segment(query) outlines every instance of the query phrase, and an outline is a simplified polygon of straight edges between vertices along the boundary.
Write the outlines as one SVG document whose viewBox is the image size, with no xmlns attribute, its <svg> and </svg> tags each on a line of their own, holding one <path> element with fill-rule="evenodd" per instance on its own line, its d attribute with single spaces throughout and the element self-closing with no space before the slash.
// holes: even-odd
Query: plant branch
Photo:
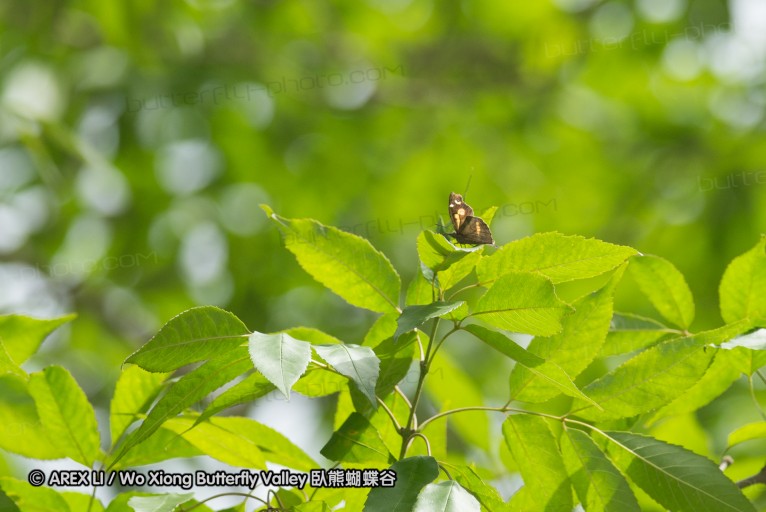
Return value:
<svg viewBox="0 0 766 512">
<path fill-rule="evenodd" d="M 433 351 L 430 356 L 431 358 L 429 362 L 428 360 L 428 364 L 429 368 L 434 359 L 436 354 L 446 339 L 448 337 L 459 329 L 459 327 L 455 327 L 446 334 L 445 335 L 436 345 Z"/>
<path fill-rule="evenodd" d="M 427 453 L 430 457 L 432 455 L 430 443 L 425 435 L 419 432 L 414 432 L 410 438 L 410 440 L 411 440 L 417 437 L 422 438 L 426 446 Z"/>
<path fill-rule="evenodd" d="M 483 411 L 506 412 L 514 412 L 535 415 L 559 421 L 563 419 L 562 417 L 531 411 L 524 410 L 505 406 L 501 407 L 477 406 L 468 406 L 445 411 L 437 414 L 424 421 L 420 426 L 419 430 L 423 430 L 429 423 L 445 416 L 461 412 L 472 411 Z M 575 421 L 573 420 L 564 420 L 567 421 Z"/>
<path fill-rule="evenodd" d="M 394 388 L 395 392 L 398 393 L 405 402 L 410 409 L 412 406 L 409 400 L 406 395 L 397 384 Z"/>
<path fill-rule="evenodd" d="M 429 338 L 427 347 L 424 355 L 420 362 L 420 371 L 415 392 L 410 409 L 409 417 L 406 426 L 400 432 L 403 441 L 399 459 L 404 458 L 412 432 L 417 430 L 417 422 L 416 411 L 423 389 L 425 378 L 428 372 L 429 366 L 428 360 L 434 337 L 438 328 L 439 318 L 434 319 L 431 335 Z"/>
<path fill-rule="evenodd" d="M 766 484 L 766 466 L 764 466 L 757 474 L 739 481 L 736 484 L 738 488 L 742 489 L 755 484 Z"/>
<path fill-rule="evenodd" d="M 401 427 L 392 411 L 391 411 L 387 405 L 381 398 L 376 396 L 376 398 L 381 407 L 383 408 L 388 415 L 392 421 L 397 430 L 397 431 L 401 430 Z"/>
</svg>

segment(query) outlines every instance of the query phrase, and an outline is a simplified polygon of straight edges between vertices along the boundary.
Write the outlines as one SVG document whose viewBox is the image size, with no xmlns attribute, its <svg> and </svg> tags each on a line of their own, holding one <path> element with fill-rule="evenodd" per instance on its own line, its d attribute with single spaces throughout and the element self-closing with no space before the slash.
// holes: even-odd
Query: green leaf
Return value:
<svg viewBox="0 0 766 512">
<path fill-rule="evenodd" d="M 177 506 L 192 500 L 194 493 L 188 493 L 178 494 L 176 493 L 167 493 L 163 494 L 145 497 L 135 496 L 128 500 L 128 505 L 132 507 L 137 512 L 171 512 L 175 511 Z"/>
<path fill-rule="evenodd" d="M 415 305 L 406 307 L 397 321 L 397 328 L 393 338 L 397 338 L 404 333 L 419 327 L 428 320 L 434 318 L 443 316 L 464 304 L 464 301 L 454 301 L 448 302 L 439 301 L 424 305 Z"/>
<path fill-rule="evenodd" d="M 421 268 L 421 272 L 419 272 L 414 276 L 407 289 L 405 301 L 405 305 L 424 305 L 433 302 L 435 299 L 433 286 L 431 280 L 424 276 Z"/>
<path fill-rule="evenodd" d="M 498 210 L 498 206 L 490 206 L 481 212 L 478 216 L 479 217 L 486 222 L 487 225 L 490 225 L 495 215 Z"/>
<path fill-rule="evenodd" d="M 276 387 L 264 377 L 261 373 L 253 372 L 236 384 L 232 386 L 215 398 L 205 409 L 198 421 L 204 421 L 221 411 L 240 404 L 252 402 L 276 389 Z"/>
<path fill-rule="evenodd" d="M 589 397 L 579 390 L 566 372 L 554 363 L 549 362 L 534 354 L 524 349 L 502 333 L 493 331 L 478 325 L 469 325 L 462 328 L 526 368 L 534 375 L 538 376 L 542 381 L 547 382 L 566 395 L 591 401 Z M 596 402 L 591 402 L 597 406 Z"/>
<path fill-rule="evenodd" d="M 642 349 L 656 342 L 669 334 L 682 335 L 682 332 L 668 327 L 656 320 L 628 313 L 614 313 L 607 338 L 601 352 L 602 357 L 626 353 Z"/>
<path fill-rule="evenodd" d="M 99 512 L 103 512 L 104 508 L 100 501 L 87 494 L 79 492 L 62 492 L 60 494 L 67 503 L 70 510 L 77 511 Z"/>
<path fill-rule="evenodd" d="M 114 471 L 138 466 L 157 463 L 176 458 L 187 458 L 200 456 L 204 454 L 184 439 L 173 432 L 164 428 L 160 428 L 155 431 L 145 440 L 133 447 L 109 468 Z"/>
<path fill-rule="evenodd" d="M 695 308 L 692 294 L 681 272 L 670 262 L 660 257 L 651 255 L 636 255 L 630 260 L 629 271 L 641 290 L 665 319 L 683 329 L 688 329 L 694 318 Z"/>
<path fill-rule="evenodd" d="M 589 384 L 584 390 L 587 395 L 604 407 L 604 411 L 585 410 L 579 413 L 582 417 L 592 420 L 600 420 L 624 418 L 643 413 L 665 405 L 695 384 L 704 375 L 715 352 L 711 350 L 702 350 L 705 345 L 716 344 L 729 339 L 746 329 L 746 324 L 738 323 L 686 337 L 677 338 L 663 342 L 642 352 L 603 377 Z"/>
<path fill-rule="evenodd" d="M 542 417 L 524 414 L 515 414 L 507 417 L 503 424 L 502 429 L 505 442 L 511 453 L 518 464 L 520 473 L 528 490 L 535 498 L 540 510 L 551 512 L 571 512 L 573 506 L 571 488 L 560 451 L 546 421 Z"/>
<path fill-rule="evenodd" d="M 385 340 L 391 338 L 396 330 L 399 313 L 394 314 L 388 314 L 382 315 L 375 321 L 366 334 L 362 344 L 374 348 Z M 429 286 L 429 295 L 430 293 L 430 284 Z"/>
<path fill-rule="evenodd" d="M 293 391 L 297 392 L 309 397 L 320 397 L 334 394 L 348 388 L 349 380 L 346 376 L 340 374 L 323 368 L 315 367 L 308 370 L 298 381 L 293 387 Z"/>
<path fill-rule="evenodd" d="M 419 260 L 431 270 L 436 270 L 440 268 L 451 254 L 458 252 L 464 252 L 457 249 L 442 236 L 430 230 L 424 230 L 418 236 L 416 242 Z"/>
<path fill-rule="evenodd" d="M 161 397 L 142 423 L 139 428 L 126 437 L 119 451 L 112 460 L 110 467 L 122 458 L 128 450 L 147 439 L 167 420 L 177 415 L 189 406 L 243 373 L 252 368 L 252 364 L 244 347 L 237 347 L 236 349 L 208 361 L 198 368 L 188 373 L 182 377 L 168 389 L 167 393 Z"/>
<path fill-rule="evenodd" d="M 561 318 L 572 309 L 556 297 L 553 285 L 548 279 L 536 274 L 516 272 L 510 272 L 497 279 L 487 292 L 480 298 L 472 313 L 494 326 L 511 331 L 543 336 L 555 334 L 562 329 Z"/>
<path fill-rule="evenodd" d="M 342 231 L 334 227 L 327 227 L 312 219 L 289 219 L 278 216 L 267 205 L 261 205 L 269 217 L 276 222 L 282 232 L 286 248 L 292 252 L 303 269 L 315 279 L 351 304 L 355 306 L 382 313 L 397 311 L 401 284 L 400 278 L 387 258 L 365 239 Z"/>
<path fill-rule="evenodd" d="M 727 451 L 734 446 L 741 443 L 753 440 L 766 438 L 766 422 L 757 422 L 755 423 L 750 423 L 738 428 L 729 434 L 727 442 Z"/>
<path fill-rule="evenodd" d="M 382 398 L 388 395 L 394 388 L 407 374 L 414 358 L 416 333 L 410 333 L 405 335 L 396 342 L 393 338 L 389 338 L 375 347 L 375 352 L 380 360 L 380 372 L 375 390 L 376 394 Z"/>
<path fill-rule="evenodd" d="M 338 394 L 332 426 L 333 430 L 338 430 L 342 425 L 350 416 L 351 414 L 355 412 L 350 390 L 350 386 L 347 381 L 346 387 Z M 377 414 L 377 411 L 372 413 Z"/>
<path fill-rule="evenodd" d="M 417 498 L 413 512 L 481 512 L 481 507 L 477 499 L 459 485 L 457 482 L 451 480 L 433 484 L 428 484 L 421 491 Z"/>
<path fill-rule="evenodd" d="M 94 411 L 85 394 L 68 371 L 60 366 L 50 366 L 41 371 L 30 375 L 29 391 L 34 399 L 41 422 L 50 440 L 65 450 L 67 456 L 88 467 L 92 466 L 99 454 L 99 433 Z"/>
<path fill-rule="evenodd" d="M 376 429 L 380 437 L 385 444 L 389 452 L 393 454 L 398 454 L 401 448 L 402 442 L 402 438 L 397 428 L 393 423 L 386 410 L 380 407 L 376 412 L 369 417 L 370 424 Z M 384 400 L 384 402 L 397 419 L 400 425 L 406 425 L 409 416 L 410 408 L 404 398 L 399 393 L 390 393 Z M 429 435 L 429 441 L 434 442 Z M 423 433 L 428 436 L 428 431 Z"/>
<path fill-rule="evenodd" d="M 318 329 L 307 327 L 292 327 L 279 332 L 287 334 L 296 339 L 309 342 L 313 344 L 334 345 L 343 343 L 342 341 Z"/>
<path fill-rule="evenodd" d="M 308 502 L 295 506 L 293 510 L 296 512 L 332 512 L 333 509 L 328 506 L 325 502 L 311 501 L 313 502 Z"/>
<path fill-rule="evenodd" d="M 761 320 L 766 319 L 766 295 L 764 291 L 766 287 L 766 235 L 763 235 L 757 245 L 752 249 L 732 260 L 723 275 L 719 289 L 721 314 L 725 322 L 732 323 L 740 319 Z"/>
<path fill-rule="evenodd" d="M 438 466 L 436 461 L 433 457 L 425 456 L 417 456 L 403 459 L 394 463 L 390 468 L 396 475 L 396 482 L 394 487 L 376 487 L 371 490 L 365 503 L 363 512 L 412 512 L 421 490 L 438 476 Z"/>
<path fill-rule="evenodd" d="M 13 375 L 8 374 L 0 377 L 0 419 L 0 448 L 29 458 L 44 459 L 59 459 L 67 456 L 65 447 L 50 441 L 40 420 L 34 400 L 28 389 L 28 385 L 25 380 Z M 34 438 L 34 442 L 28 441 Z"/>
<path fill-rule="evenodd" d="M 151 372 L 169 372 L 191 363 L 215 357 L 243 344 L 248 331 L 245 325 L 233 314 L 212 306 L 204 306 L 190 309 L 169 320 L 152 339 L 127 358 L 125 362 L 135 364 Z"/>
<path fill-rule="evenodd" d="M 561 438 L 561 449 L 570 478 L 584 509 L 590 512 L 628 512 L 633 511 L 640 512 L 640 507 L 625 478 L 588 435 L 579 430 L 571 429 L 565 429 L 564 434 Z"/>
<path fill-rule="evenodd" d="M 38 319 L 20 315 L 0 315 L 0 337 L 10 358 L 15 364 L 20 365 L 36 352 L 46 337 L 58 327 L 76 318 L 75 313 L 51 319 Z"/>
<path fill-rule="evenodd" d="M 608 454 L 617 467 L 654 499 L 668 509 L 693 512 L 756 511 L 753 506 L 731 480 L 728 479 L 712 461 L 678 446 L 666 443 L 650 437 L 626 432 L 605 432 L 604 434 L 611 442 L 608 449 Z"/>
<path fill-rule="evenodd" d="M 0 339 L 0 375 L 7 374 L 11 374 L 26 380 L 28 377 L 26 372 L 18 365 L 13 361 L 7 351 L 2 339 Z"/>
<path fill-rule="evenodd" d="M 490 256 L 481 259 L 476 269 L 479 281 L 486 284 L 509 272 L 536 272 L 548 277 L 554 284 L 568 281 L 593 277 L 609 271 L 617 267 L 637 252 L 633 248 L 611 244 L 595 239 L 588 239 L 578 236 L 570 236 L 554 232 L 538 234 L 509 243 Z"/>
<path fill-rule="evenodd" d="M 426 378 L 424 388 L 430 398 L 436 402 L 440 410 L 444 411 L 454 408 L 483 405 L 483 394 L 476 384 L 472 377 L 457 365 L 444 350 L 440 350 L 436 354 L 431 365 L 430 372 Z M 470 411 L 448 416 L 450 423 L 463 439 L 485 450 L 489 450 L 489 424 L 487 413 L 483 411 Z"/>
<path fill-rule="evenodd" d="M 454 465 L 444 462 L 439 463 L 448 470 L 450 474 L 459 484 L 473 495 L 486 510 L 494 512 L 501 512 L 509 509 L 496 489 L 484 482 L 472 466 L 460 465 Z"/>
<path fill-rule="evenodd" d="M 265 334 L 254 332 L 249 336 L 249 351 L 252 362 L 259 371 L 282 392 L 285 397 L 289 399 L 290 389 L 305 371 L 311 358 L 311 344 L 303 341 L 298 340 L 285 333 Z"/>
<path fill-rule="evenodd" d="M 374 351 L 368 347 L 351 344 L 342 344 L 338 345 L 313 345 L 314 351 L 338 372 L 350 379 L 371 403 L 373 408 L 377 408 L 377 400 L 375 391 L 380 369 L 380 361 Z"/>
<path fill-rule="evenodd" d="M 482 257 L 482 250 L 473 250 L 471 251 L 458 251 L 452 254 L 446 259 L 444 264 L 445 268 L 437 272 L 437 277 L 440 288 L 444 291 L 448 290 L 457 284 L 472 272 Z"/>
<path fill-rule="evenodd" d="M 264 470 L 266 469 L 266 460 L 258 445 L 246 436 L 242 435 L 237 428 L 233 428 L 229 422 L 202 422 L 195 424 L 196 417 L 178 417 L 167 420 L 162 427 L 176 433 L 207 456 L 236 467 L 254 468 Z M 230 418 L 217 418 L 224 421 Z"/>
<path fill-rule="evenodd" d="M 136 512 L 128 503 L 130 499 L 137 496 L 144 497 L 154 496 L 151 493 L 138 491 L 129 491 L 118 494 L 109 504 L 105 512 Z"/>
<path fill-rule="evenodd" d="M 394 459 L 385 444 L 376 430 L 365 417 L 355 411 L 346 420 L 338 431 L 334 432 L 327 444 L 322 448 L 320 453 L 327 458 L 334 461 L 367 463 L 376 462 L 389 463 Z"/>
<path fill-rule="evenodd" d="M 735 368 L 748 376 L 752 376 L 759 369 L 766 365 L 766 351 L 749 349 L 744 347 L 736 347 L 730 350 L 724 350 L 720 351 L 721 355 Z"/>
<path fill-rule="evenodd" d="M 728 353 L 719 350 L 714 352 L 713 360 L 702 378 L 684 392 L 678 394 L 674 400 L 657 411 L 648 422 L 653 423 L 663 417 L 693 412 L 706 405 L 725 392 L 740 375 L 739 369 L 733 365 Z"/>
<path fill-rule="evenodd" d="M 66 501 L 58 492 L 51 488 L 47 487 L 34 487 L 28 483 L 11 477 L 4 476 L 0 478 L 0 487 L 5 494 L 18 506 L 20 511 L 27 512 L 68 512 L 71 510 Z"/>
<path fill-rule="evenodd" d="M 140 417 L 149 407 L 152 401 L 160 391 L 161 387 L 168 375 L 160 373 L 151 373 L 135 365 L 130 365 L 123 370 L 118 379 L 110 407 L 110 429 L 112 444 L 115 445 L 119 439 L 130 425 Z"/>
<path fill-rule="evenodd" d="M 529 345 L 528 351 L 546 360 L 549 365 L 557 365 L 570 379 L 576 377 L 594 361 L 605 341 L 612 318 L 613 292 L 623 273 L 622 268 L 612 276 L 607 285 L 595 292 L 577 301 L 574 305 L 576 311 L 563 319 L 563 328 L 561 332 L 551 337 L 535 337 Z M 560 386 L 556 386 L 547 379 L 542 379 L 530 370 L 522 366 L 518 366 L 511 372 L 510 383 L 511 396 L 518 400 L 539 403 L 549 400 L 562 391 Z"/>
</svg>

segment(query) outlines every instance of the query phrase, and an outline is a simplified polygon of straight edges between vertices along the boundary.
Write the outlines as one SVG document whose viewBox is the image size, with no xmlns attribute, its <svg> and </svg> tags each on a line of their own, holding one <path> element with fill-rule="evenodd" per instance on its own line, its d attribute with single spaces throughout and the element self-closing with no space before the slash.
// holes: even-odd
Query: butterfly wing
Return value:
<svg viewBox="0 0 766 512">
<path fill-rule="evenodd" d="M 460 232 L 462 227 L 464 226 L 467 218 L 473 216 L 473 211 L 471 207 L 464 202 L 462 196 L 453 192 L 450 194 L 449 203 L 449 211 L 451 220 L 456 233 Z"/>
<path fill-rule="evenodd" d="M 490 230 L 485 221 L 478 217 L 468 216 L 461 225 L 461 228 L 456 230 L 454 237 L 458 243 L 467 244 L 495 244 Z"/>
</svg>

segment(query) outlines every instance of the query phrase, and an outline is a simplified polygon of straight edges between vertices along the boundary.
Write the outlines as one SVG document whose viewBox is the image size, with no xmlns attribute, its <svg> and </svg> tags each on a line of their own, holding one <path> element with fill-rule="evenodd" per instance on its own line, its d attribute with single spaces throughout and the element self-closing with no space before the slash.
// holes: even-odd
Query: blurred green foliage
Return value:
<svg viewBox="0 0 766 512">
<path fill-rule="evenodd" d="M 416 274 L 416 234 L 446 218 L 448 192 L 462 192 L 477 211 L 498 205 L 492 227 L 498 245 L 542 230 L 593 236 L 667 258 L 685 274 L 699 309 L 692 331 L 721 325 L 716 288 L 727 262 L 754 245 L 766 220 L 766 146 L 762 143 L 764 47 L 744 2 L 689 0 L 490 2 L 437 2 L 421 0 L 346 2 L 199 0 L 168 2 L 37 1 L 0 3 L 0 310 L 49 316 L 68 311 L 80 315 L 67 334 L 47 343 L 41 355 L 71 369 L 93 400 L 109 396 L 120 362 L 170 317 L 196 304 L 215 304 L 234 312 L 251 328 L 266 332 L 302 325 L 320 328 L 348 342 L 358 343 L 375 316 L 355 310 L 302 273 L 257 205 L 267 202 L 287 217 L 311 217 L 366 237 L 404 271 L 405 284 Z M 479 351 L 462 360 L 493 397 L 505 388 L 505 370 Z M 701 415 L 717 449 L 731 424 L 758 417 L 751 406 L 743 406 L 742 418 Z M 619 295 L 617 308 L 654 315 L 651 305 L 629 290 Z"/>
</svg>

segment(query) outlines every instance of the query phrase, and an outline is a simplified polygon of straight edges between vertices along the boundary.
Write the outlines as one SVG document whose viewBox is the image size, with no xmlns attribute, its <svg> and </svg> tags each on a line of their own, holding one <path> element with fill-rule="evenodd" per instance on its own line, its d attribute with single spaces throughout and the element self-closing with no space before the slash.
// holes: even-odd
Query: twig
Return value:
<svg viewBox="0 0 766 512">
<path fill-rule="evenodd" d="M 766 465 L 757 474 L 739 481 L 736 484 L 738 488 L 742 489 L 752 485 L 760 483 L 762 484 L 766 484 Z"/>
</svg>

